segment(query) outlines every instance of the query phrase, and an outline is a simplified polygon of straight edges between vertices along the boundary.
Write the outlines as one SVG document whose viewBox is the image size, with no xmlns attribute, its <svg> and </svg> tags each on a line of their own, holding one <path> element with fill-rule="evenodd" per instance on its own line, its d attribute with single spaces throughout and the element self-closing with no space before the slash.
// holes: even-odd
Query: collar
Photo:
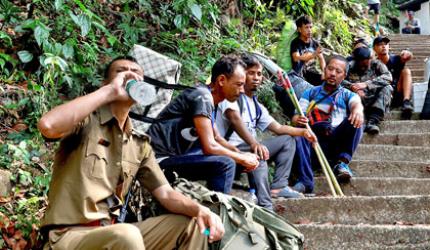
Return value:
<svg viewBox="0 0 430 250">
<path fill-rule="evenodd" d="M 324 81 L 321 86 L 322 91 L 326 94 L 329 94 L 325 89 L 324 88 L 327 83 L 325 82 L 327 81 Z M 330 93 L 330 94 L 333 93 L 336 91 L 341 90 L 341 88 L 344 88 L 340 85 L 343 83 L 339 84 L 337 88 L 333 90 L 334 91 Z"/>
<path fill-rule="evenodd" d="M 111 111 L 109 105 L 105 105 L 99 108 L 99 114 L 100 124 L 103 125 L 104 125 L 113 119 L 115 119 L 116 122 L 116 120 Z M 127 117 L 127 119 L 125 123 L 124 132 L 129 136 L 131 135 L 133 131 L 133 127 L 131 121 L 129 117 Z"/>
</svg>

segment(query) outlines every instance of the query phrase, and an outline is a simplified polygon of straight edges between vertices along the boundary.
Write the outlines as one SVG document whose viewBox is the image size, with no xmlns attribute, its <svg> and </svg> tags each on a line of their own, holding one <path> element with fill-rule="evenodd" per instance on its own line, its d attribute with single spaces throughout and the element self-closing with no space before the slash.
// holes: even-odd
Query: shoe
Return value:
<svg viewBox="0 0 430 250">
<path fill-rule="evenodd" d="M 403 104 L 401 108 L 402 114 L 403 115 L 401 115 L 403 119 L 408 119 L 408 121 L 411 117 L 413 112 L 413 105 L 411 101 L 407 99 L 403 101 Z"/>
<path fill-rule="evenodd" d="M 371 135 L 375 135 L 379 134 L 380 130 L 378 124 L 379 126 L 379 121 L 376 120 L 371 118 L 368 122 L 365 128 L 365 132 L 366 132 Z"/>
<path fill-rule="evenodd" d="M 272 193 L 271 194 L 272 198 L 278 198 L 282 197 L 285 198 L 303 198 L 305 197 L 302 193 L 298 192 L 287 186 L 286 187 L 282 189 L 277 193 L 276 194 Z"/>
<path fill-rule="evenodd" d="M 347 164 L 343 162 L 339 162 L 334 168 L 334 173 L 339 182 L 347 183 L 350 182 L 351 178 L 352 178 L 353 174 L 348 165 L 349 164 Z"/>
<path fill-rule="evenodd" d="M 306 189 L 306 188 L 303 183 L 299 181 L 300 182 L 298 182 L 291 188 L 294 190 L 301 193 L 305 193 Z"/>
</svg>

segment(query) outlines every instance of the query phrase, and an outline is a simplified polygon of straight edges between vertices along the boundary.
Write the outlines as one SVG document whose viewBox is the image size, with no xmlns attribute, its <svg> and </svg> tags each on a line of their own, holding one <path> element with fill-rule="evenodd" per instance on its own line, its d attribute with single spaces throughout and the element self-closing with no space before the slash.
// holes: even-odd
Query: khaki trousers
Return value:
<svg viewBox="0 0 430 250">
<path fill-rule="evenodd" d="M 69 250 L 74 249 L 86 249 L 90 250 L 103 249 L 139 250 L 150 249 L 158 250 L 185 249 L 195 250 L 200 249 L 207 250 L 207 237 L 201 234 L 195 219 L 180 215 L 174 215 L 170 214 L 149 218 L 142 222 L 132 224 L 126 223 L 97 227 L 71 227 L 60 230 L 51 230 L 49 234 L 49 240 L 44 249 L 51 249 L 56 250 L 65 249 Z"/>
</svg>

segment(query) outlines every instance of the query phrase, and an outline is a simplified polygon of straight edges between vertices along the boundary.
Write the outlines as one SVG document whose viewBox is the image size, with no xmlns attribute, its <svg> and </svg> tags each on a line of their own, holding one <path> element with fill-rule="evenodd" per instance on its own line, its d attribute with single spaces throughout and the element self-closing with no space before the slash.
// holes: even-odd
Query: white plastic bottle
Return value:
<svg viewBox="0 0 430 250">
<path fill-rule="evenodd" d="M 156 92 L 155 87 L 143 81 L 139 81 L 132 79 L 133 80 L 128 80 L 126 83 L 126 90 L 130 97 L 139 104 L 143 106 L 147 106 L 153 103 L 156 99 Z"/>
<path fill-rule="evenodd" d="M 424 73 L 424 82 L 425 82 L 429 81 L 430 75 L 430 57 L 428 57 L 423 61 L 425 62 Z"/>
<path fill-rule="evenodd" d="M 253 203 L 258 204 L 258 199 L 256 195 L 256 190 L 252 188 L 250 189 L 249 190 L 250 196 Z"/>
</svg>

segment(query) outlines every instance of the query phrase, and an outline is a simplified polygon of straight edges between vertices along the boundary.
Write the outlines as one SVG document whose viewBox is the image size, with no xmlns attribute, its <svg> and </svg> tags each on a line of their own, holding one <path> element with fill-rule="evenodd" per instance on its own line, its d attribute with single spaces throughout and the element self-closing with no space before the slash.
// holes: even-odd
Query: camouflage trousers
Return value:
<svg viewBox="0 0 430 250">
<path fill-rule="evenodd" d="M 388 85 L 386 86 L 369 90 L 365 89 L 365 95 L 362 99 L 362 101 L 364 108 L 364 112 L 368 118 L 370 116 L 376 111 L 380 116 L 382 113 L 382 117 L 379 117 L 382 119 L 384 114 L 388 111 L 391 101 L 391 97 L 393 89 L 392 86 Z"/>
</svg>

